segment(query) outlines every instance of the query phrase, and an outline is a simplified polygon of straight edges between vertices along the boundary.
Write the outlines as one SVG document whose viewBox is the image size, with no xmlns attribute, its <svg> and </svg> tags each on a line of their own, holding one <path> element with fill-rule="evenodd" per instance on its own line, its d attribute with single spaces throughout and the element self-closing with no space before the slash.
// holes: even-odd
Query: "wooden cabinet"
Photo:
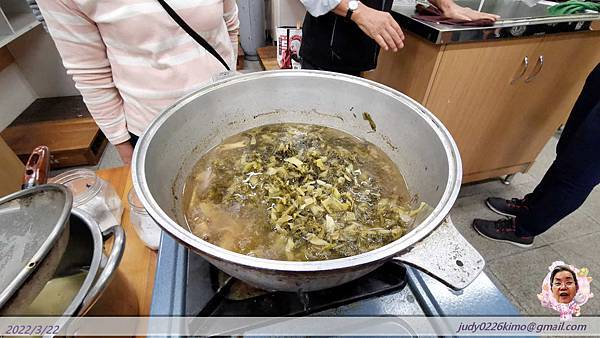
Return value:
<svg viewBox="0 0 600 338">
<path fill-rule="evenodd" d="M 492 177 L 527 171 L 543 147 L 559 126 L 565 122 L 587 75 L 600 60 L 600 32 L 584 32 L 509 40 L 443 45 L 434 45 L 407 32 L 406 49 L 396 54 L 383 52 L 380 56 L 377 69 L 364 76 L 393 87 L 416 99 L 442 120 L 457 142 L 463 162 L 464 182 L 476 181 Z"/>
<path fill-rule="evenodd" d="M 533 54 L 541 39 L 530 41 L 503 41 L 496 45 L 481 43 L 465 45 L 448 45 L 441 61 L 426 104 L 427 108 L 436 114 L 451 132 L 460 149 L 465 176 L 510 166 L 524 164 L 523 160 L 517 160 L 518 156 L 507 154 L 508 149 L 519 150 L 522 142 L 521 137 L 524 127 L 523 123 L 522 103 L 514 99 L 521 87 L 521 82 L 510 83 L 521 74 L 524 68 L 522 64 L 525 57 Z"/>
<path fill-rule="evenodd" d="M 80 118 L 60 119 L 46 121 L 19 124 L 5 129 L 0 135 L 21 160 L 25 164 L 34 148 L 40 145 L 47 145 L 50 151 L 50 163 L 51 169 L 55 169 L 85 165 L 96 165 L 99 161 L 102 154 L 108 142 L 106 138 L 99 129 L 97 125 L 91 117 L 84 117 Z"/>
</svg>

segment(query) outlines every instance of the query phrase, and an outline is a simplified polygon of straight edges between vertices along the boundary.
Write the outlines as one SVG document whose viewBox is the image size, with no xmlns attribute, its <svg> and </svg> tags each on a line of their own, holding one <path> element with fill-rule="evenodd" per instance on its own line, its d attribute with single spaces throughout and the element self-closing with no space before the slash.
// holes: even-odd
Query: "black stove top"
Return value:
<svg viewBox="0 0 600 338">
<path fill-rule="evenodd" d="M 228 276 L 211 265 L 206 263 L 193 267 L 197 269 L 208 269 L 208 277 L 198 281 L 189 276 L 198 276 L 196 272 L 188 275 L 188 285 L 193 283 L 198 290 L 202 289 L 203 301 L 200 310 L 196 309 L 196 314 L 201 317 L 216 316 L 266 317 L 303 316 L 349 304 L 362 300 L 386 294 L 403 289 L 407 283 L 407 274 L 404 266 L 393 261 L 387 263 L 364 277 L 343 285 L 325 290 L 298 293 L 284 292 L 269 292 L 254 288 L 234 278 Z"/>
</svg>

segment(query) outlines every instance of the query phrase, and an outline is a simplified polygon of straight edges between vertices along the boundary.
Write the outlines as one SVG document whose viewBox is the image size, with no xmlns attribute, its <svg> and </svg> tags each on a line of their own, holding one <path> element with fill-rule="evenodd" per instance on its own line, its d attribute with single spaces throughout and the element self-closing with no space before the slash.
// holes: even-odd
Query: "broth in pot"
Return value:
<svg viewBox="0 0 600 338">
<path fill-rule="evenodd" d="M 250 256 L 278 260 L 307 261 L 333 259 L 355 255 L 378 248 L 398 239 L 411 229 L 417 215 L 426 208 L 426 204 L 415 205 L 411 200 L 406 184 L 399 170 L 387 155 L 373 144 L 338 130 L 316 125 L 287 123 L 267 125 L 248 130 L 228 138 L 205 154 L 195 165 L 184 187 L 183 208 L 187 225 L 195 235 L 222 248 Z"/>
</svg>

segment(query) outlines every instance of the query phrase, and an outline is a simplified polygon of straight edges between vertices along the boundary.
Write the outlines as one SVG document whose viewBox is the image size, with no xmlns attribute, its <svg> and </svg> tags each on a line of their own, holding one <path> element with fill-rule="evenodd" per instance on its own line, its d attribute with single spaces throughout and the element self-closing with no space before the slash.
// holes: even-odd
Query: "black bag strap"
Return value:
<svg viewBox="0 0 600 338">
<path fill-rule="evenodd" d="M 213 47 L 203 38 L 190 27 L 164 0 L 157 0 L 165 10 L 179 26 L 197 42 L 209 52 L 229 71 L 231 70 L 228 65 Z"/>
</svg>

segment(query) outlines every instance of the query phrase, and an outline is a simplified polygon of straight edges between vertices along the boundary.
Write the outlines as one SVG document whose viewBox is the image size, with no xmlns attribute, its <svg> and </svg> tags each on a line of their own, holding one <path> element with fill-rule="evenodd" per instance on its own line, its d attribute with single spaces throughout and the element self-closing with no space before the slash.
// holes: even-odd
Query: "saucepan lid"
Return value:
<svg viewBox="0 0 600 338">
<path fill-rule="evenodd" d="M 42 184 L 0 198 L 0 309 L 37 269 L 42 263 L 44 259 L 60 238 L 69 220 L 72 204 L 72 195 L 64 186 L 53 184 Z"/>
</svg>

